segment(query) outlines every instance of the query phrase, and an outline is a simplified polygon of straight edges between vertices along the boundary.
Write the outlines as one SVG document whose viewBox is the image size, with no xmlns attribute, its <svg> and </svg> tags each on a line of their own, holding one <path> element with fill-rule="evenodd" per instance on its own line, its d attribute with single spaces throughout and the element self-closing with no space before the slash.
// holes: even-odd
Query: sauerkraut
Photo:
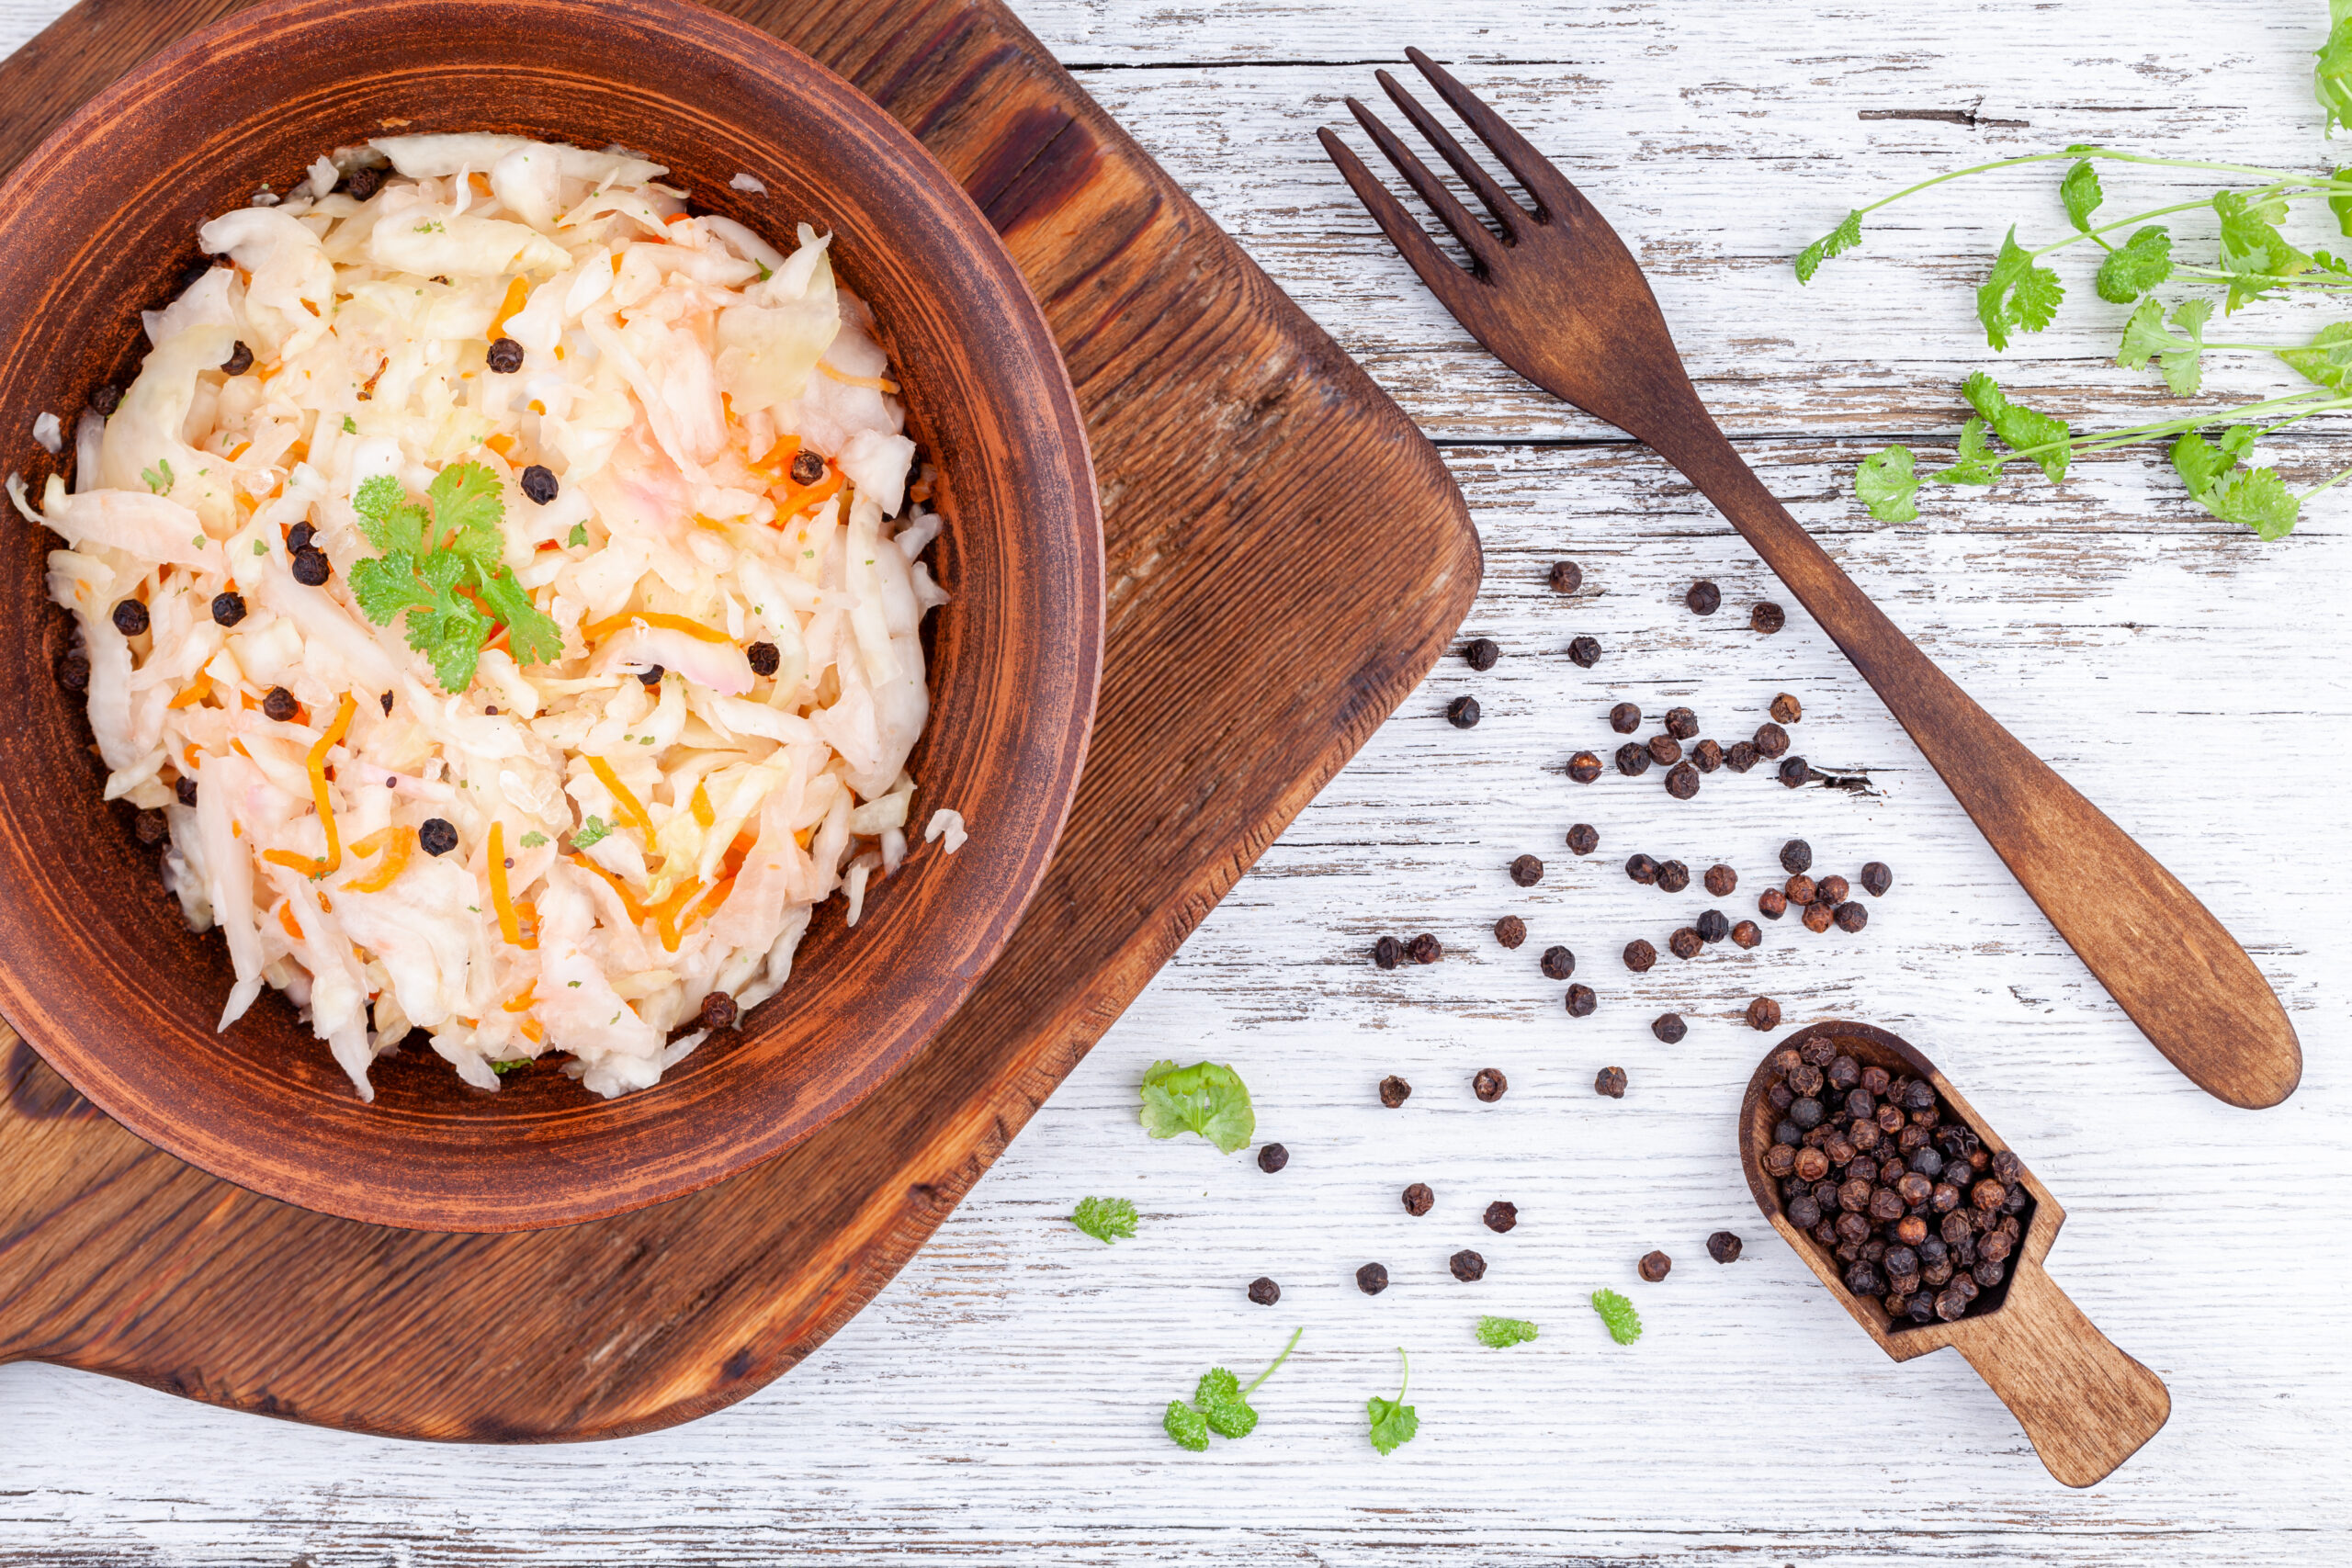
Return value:
<svg viewBox="0 0 2352 1568">
<path fill-rule="evenodd" d="M 696 215 L 643 157 L 487 135 L 389 137 L 321 159 L 292 193 L 212 219 L 197 238 L 215 265 L 143 321 L 151 346 L 134 383 L 74 430 L 74 485 L 51 477 L 36 508 L 12 475 L 11 497 L 65 543 L 48 556 L 50 592 L 77 619 L 106 794 L 164 817 L 164 874 L 195 929 L 220 928 L 236 974 L 219 1026 L 243 1016 L 266 984 L 284 992 L 367 1100 L 370 1062 L 419 1029 L 468 1084 L 494 1090 L 502 1074 L 546 1055 L 601 1096 L 645 1088 L 718 1024 L 784 986 L 815 906 L 840 893 L 854 925 L 872 880 L 899 868 L 915 782 L 905 764 L 929 712 L 920 622 L 945 598 L 921 558 L 940 527 L 867 308 L 833 279 L 826 238 L 802 224 L 788 253 L 728 218 Z"/>
</svg>

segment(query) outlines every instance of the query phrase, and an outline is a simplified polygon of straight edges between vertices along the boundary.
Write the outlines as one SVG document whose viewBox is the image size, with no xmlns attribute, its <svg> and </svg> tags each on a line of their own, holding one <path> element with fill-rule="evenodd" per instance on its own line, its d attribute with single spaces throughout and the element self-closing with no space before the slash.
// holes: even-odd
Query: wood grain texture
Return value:
<svg viewBox="0 0 2352 1568">
<path fill-rule="evenodd" d="M 1895 1324 L 1880 1299 L 1856 1296 L 1844 1283 L 1836 1257 L 1789 1221 L 1775 1183 L 1760 1167 L 1780 1114 L 1766 1097 L 1780 1077 L 1771 1060 L 1782 1051 L 1826 1038 L 1842 1055 L 1900 1077 L 1926 1077 L 1955 1118 L 1974 1132 L 1991 1154 L 2009 1148 L 1926 1056 L 1886 1030 L 1846 1021 L 1823 1021 L 1792 1032 L 1768 1048 L 1742 1099 L 1736 1131 L 1742 1171 L 1761 1213 L 1881 1349 L 1899 1362 L 1950 1347 L 1958 1349 L 2018 1418 L 2050 1473 L 2070 1487 L 2086 1487 L 2104 1480 L 2158 1433 L 2170 1415 L 2171 1401 L 2162 1381 L 2109 1340 L 2049 1278 L 2044 1262 L 2065 1216 L 2062 1207 L 2028 1167 L 2019 1178 L 2031 1201 L 2022 1213 L 2024 1230 L 2007 1276 L 1973 1301 L 1966 1314 L 1957 1320 Z"/>
<path fill-rule="evenodd" d="M 1025 267 L 1089 408 L 1111 516 L 1110 658 L 1089 789 L 1020 942 L 913 1065 L 851 1112 L 732 1184 L 603 1223 L 494 1239 L 385 1230 L 271 1202 L 176 1163 L 99 1117 L 28 1110 L 57 1101 L 38 1063 L 20 1055 L 0 1139 L 13 1158 L 0 1353 L 90 1367 L 243 1409 L 405 1437 L 518 1440 L 609 1436 L 678 1421 L 741 1397 L 803 1356 L 877 1290 L 1204 910 L 1428 665 L 1476 589 L 1479 558 L 1457 494 L 1425 442 L 1102 118 L 1001 12 L 956 0 L 915 0 L 886 19 L 851 7 L 747 12 L 830 58 L 935 149 Z M 1025 418 L 1053 416 L 1050 395 L 1016 418 L 986 388 L 956 381 L 903 317 L 909 373 L 968 407 L 933 406 L 951 480 L 961 451 L 976 478 L 948 507 L 1038 504 L 1037 527 L 1056 528 L 1053 496 L 978 480 L 990 434 L 1010 444 L 989 460 L 1021 465 Z M 1063 595 L 1058 644 L 1029 650 L 1039 701 L 987 742 L 1018 773 L 1024 748 L 1062 746 L 1055 671 L 1091 661 L 1081 592 L 1041 551 L 1008 597 L 976 593 L 975 624 L 1034 593 Z M 1301 570 L 1283 536 L 1309 522 L 1330 538 L 1408 544 L 1371 599 L 1357 570 Z M 1265 624 L 1294 629 L 1297 677 L 1274 702 L 1259 699 L 1234 644 L 1266 648 Z M 800 173 L 714 133 L 704 154 L 793 193 Z M 1313 457 L 1356 469 L 1354 498 L 1337 503 L 1303 484 Z M 1051 773 L 1027 769 L 1035 797 L 1006 809 L 1053 812 Z M 801 190 L 855 228 L 854 191 Z M 39 98 L 40 76 L 0 75 L 0 102 Z M 903 313 L 935 321 L 957 293 L 947 289 Z M 975 337 L 1018 331 L 1020 312 L 1001 310 Z M 492 1344 L 472 1326 L 495 1314 L 505 1325 Z M 977 560 L 994 529 L 965 541 Z"/>
<path fill-rule="evenodd" d="M 1985 367 L 2077 423 L 2126 423 L 2166 400 L 2109 360 L 2122 323 L 2072 265 L 2058 322 L 1996 359 L 1973 323 L 1973 287 L 2009 221 L 2029 240 L 2064 231 L 2052 181 L 2026 172 L 1906 202 L 1838 277 L 1799 289 L 1787 260 L 1854 203 L 1957 164 L 2101 136 L 2174 153 L 2331 164 L 2308 93 L 2324 7 L 2232 0 L 1981 0 L 1967 6 L 1558 0 L 1013 0 L 1079 81 L 1437 441 L 1481 529 L 1487 571 L 1464 630 L 1503 647 L 1485 674 L 1446 658 L 1236 884 L 888 1288 L 791 1375 L 696 1423 L 606 1444 L 523 1449 L 411 1444 L 265 1421 L 49 1364 L 0 1366 L 0 1562 L 181 1568 L 861 1563 L 1535 1565 L 2304 1568 L 2352 1559 L 2340 1470 L 2352 1431 L 2352 1367 L 2340 1348 L 2352 1210 L 2352 978 L 2339 954 L 2352 687 L 2325 585 L 2352 578 L 2352 502 L 2324 498 L 2290 539 L 2267 547 L 2198 512 L 2155 451 L 2101 453 L 2069 478 L 1950 497 L 1908 526 L 1874 524 L 1851 499 L 1853 464 L 1890 438 L 1948 453 L 1968 370 Z M 1371 72 L 1431 38 L 1611 215 L 1649 275 L 1707 400 L 1773 494 L 1945 669 L 2200 894 L 2274 981 L 2309 1052 L 2304 1086 L 2280 1109 L 2248 1116 L 2198 1091 L 2146 1044 L 2053 932 L 1885 711 L 1801 608 L 1768 640 L 1727 626 L 1774 581 L 1728 524 L 1658 458 L 1516 378 L 1448 317 L 1380 238 L 1313 140 Z M 2053 1276 L 2174 1393 L 2166 1429 L 2100 1485 L 2065 1489 L 1957 1352 L 1887 1361 L 1756 1215 L 1730 1138 L 1762 1042 L 1737 1016 L 1754 994 L 1776 997 L 1789 1020 L 1870 1018 L 1925 1049 L 2065 1202 Z M 1711 902 L 1631 885 L 1618 868 L 1632 850 L 1738 867 L 1747 907 L 1792 833 L 1840 872 L 1883 858 L 1898 878 L 1860 939 L 1772 925 L 1756 952 L 1627 976 L 1609 957 L 1635 935 L 1658 941 Z M 1804 698 L 1800 748 L 1852 788 L 1720 780 L 1672 814 L 1654 777 L 1566 794 L 1559 763 L 1609 734 L 1609 705 L 1693 705 L 1709 735 L 1744 734 L 1780 690 Z M 1136 1082 L 1155 1058 L 1234 1061 L 1292 1160 L 1280 1177 L 1136 1130 Z M 1259 1393 L 1259 1432 L 1194 1457 L 1170 1446 L 1158 1416 L 1210 1365 L 1261 1366 L 1304 1323 L 1299 1352 Z M 1397 1345 L 1410 1348 L 1420 1436 L 1384 1461 L 1363 1441 L 1363 1398 L 1392 1393 Z M 2352 462 L 2352 442 L 2322 423 L 2265 442 L 2298 486 Z M 1871 1442 L 1779 1441 L 1773 1422 L 1788 1399 L 1871 1423 Z M 1106 1249 L 1065 1221 L 1089 1192 L 1135 1200 L 1140 1235 Z M 1567 943 L 1602 1007 L 1572 1021 L 1530 954 Z M 1441 935 L 1445 962 L 1382 975 L 1363 958 L 1375 935 Z M 1635 1299 L 1648 1332 L 1621 1351 L 1583 1304 L 1604 1283 Z M 2232 321 L 2249 336 L 2303 336 L 2335 310 L 2268 305 Z M 1498 1353 L 1470 1336 L 1477 1312 L 1535 1317 L 1542 1340 Z M 0 45 L 38 32 L 55 5 L 0 0 Z M 2215 368 L 2229 396 L 2279 383 L 2250 355 Z M 1720 581 L 1730 612 L 1702 621 L 1679 604 L 1694 577 Z M 2149 172 L 2110 199 L 2189 200 L 2197 189 Z M 1564 554 L 1585 564 L 1587 591 L 1563 604 L 1543 580 Z M 1491 1063 L 1513 1084 L 1498 1105 L 1476 1102 L 1467 1077 Z M 1559 841 L 1571 821 L 1597 825 L 1604 852 L 1579 862 Z M 1547 860 L 1542 886 L 1515 888 L 1504 868 L 1526 851 Z M 1444 1272 L 1460 1246 L 1489 1258 L 1477 1288 Z M 1377 1257 L 1398 1282 L 1365 1299 L 1351 1273 Z M 1486 933 L 1507 912 L 1534 933 L 1512 954 Z M 1589 672 L 1558 656 L 1582 632 L 1608 649 Z M 1398 1113 L 1372 1093 L 1391 1070 L 1418 1086 Z M 1715 1228 L 1747 1238 L 1736 1266 L 1704 1258 Z M 1669 1049 L 1645 1025 L 1670 1006 L 1692 1027 Z M 1521 1206 L 1509 1237 L 1476 1224 L 1495 1197 Z M 1607 1063 L 1633 1077 L 1623 1102 L 1590 1093 Z M 1396 1189 L 1419 1179 L 1440 1201 L 1414 1221 Z M 1677 1260 L 1657 1287 L 1633 1272 L 1653 1247 Z M 1242 1294 L 1261 1272 L 1285 1287 L 1272 1312 Z M 1442 716 L 1464 694 L 1486 707 L 1473 732 Z M 2292 227 L 2305 246 L 2335 243 L 2323 215 Z M 1862 109 L 1978 118 L 1859 120 Z"/>
</svg>

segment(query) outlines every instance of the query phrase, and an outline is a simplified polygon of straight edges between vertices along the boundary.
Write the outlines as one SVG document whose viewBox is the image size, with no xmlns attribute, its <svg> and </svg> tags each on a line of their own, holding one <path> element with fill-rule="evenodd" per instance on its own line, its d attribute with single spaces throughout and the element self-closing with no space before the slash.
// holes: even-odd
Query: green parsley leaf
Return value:
<svg viewBox="0 0 2352 1568">
<path fill-rule="evenodd" d="M 1367 1401 L 1370 1442 L 1384 1457 L 1414 1438 L 1418 1428 L 1418 1416 L 1414 1406 L 1402 1403 L 1409 1382 L 1409 1360 L 1399 1347 L 1400 1360 L 1404 1361 L 1404 1374 L 1398 1395 L 1394 1401 L 1374 1396 Z"/>
<path fill-rule="evenodd" d="M 498 561 L 503 544 L 500 525 L 503 514 L 503 487 L 495 473 L 485 465 L 469 461 L 445 466 L 427 487 L 437 548 L 449 550 L 484 568 Z"/>
<path fill-rule="evenodd" d="M 2198 391 L 2201 377 L 2202 333 L 2211 312 L 2211 301 L 2201 298 L 2186 301 L 2173 312 L 2172 322 L 2177 332 L 2165 328 L 2162 303 L 2152 295 L 2143 299 L 2128 320 L 2116 363 L 2131 369 L 2144 368 L 2152 357 L 2157 358 L 2167 386 L 2176 395 L 2188 396 Z"/>
<path fill-rule="evenodd" d="M 2277 350 L 2277 356 L 2310 381 L 2339 392 L 2352 391 L 2352 322 L 2336 322 L 2324 327 L 2303 347 Z"/>
<path fill-rule="evenodd" d="M 459 693 L 471 684 L 482 647 L 502 623 L 509 631 L 509 650 L 518 663 L 549 662 L 561 655 L 560 632 L 503 564 L 503 488 L 494 472 L 480 463 L 458 463 L 440 469 L 427 489 L 428 507 L 408 501 L 397 479 L 379 475 L 361 485 L 352 499 L 363 530 L 383 555 L 353 564 L 349 575 L 355 599 L 369 619 L 382 626 L 405 614 L 408 643 L 427 658 L 445 690 Z"/>
<path fill-rule="evenodd" d="M 253 554 L 256 557 L 265 557 L 267 553 L 267 545 L 263 539 L 255 539 L 253 543 Z"/>
<path fill-rule="evenodd" d="M 1590 1303 L 1601 1318 L 1612 1339 L 1621 1346 L 1629 1346 L 1641 1337 L 1642 1327 L 1638 1315 L 1631 1303 L 1618 1292 L 1601 1288 L 1591 1293 Z"/>
<path fill-rule="evenodd" d="M 2071 431 L 2066 423 L 2009 402 L 1991 376 L 1980 371 L 1973 373 L 1963 384 L 1963 394 L 2003 442 L 2018 454 L 2030 454 L 2048 479 L 2056 483 L 2065 477 L 2071 455 Z"/>
<path fill-rule="evenodd" d="M 1141 1121 L 1149 1136 L 1165 1139 L 1190 1131 L 1206 1138 L 1223 1153 L 1229 1156 L 1251 1143 L 1255 1128 L 1254 1112 L 1246 1085 L 1231 1066 L 1203 1062 L 1181 1068 L 1172 1059 L 1155 1062 L 1141 1083 Z"/>
<path fill-rule="evenodd" d="M 2331 139 L 2338 125 L 2352 129 L 2352 8 L 2340 0 L 2330 0 L 2331 30 L 2324 45 L 2316 52 L 2313 80 L 2314 99 L 2325 112 L 2323 133 Z"/>
<path fill-rule="evenodd" d="M 2017 243 L 2012 225 L 1978 294 L 1978 314 L 1991 346 L 2000 352 L 2007 347 L 2011 330 L 2040 331 L 2047 327 L 2065 292 L 2053 269 L 2034 265 L 2030 254 Z"/>
<path fill-rule="evenodd" d="M 1794 269 L 1801 284 L 1809 284 L 1824 260 L 1834 257 L 1858 246 L 1860 239 L 1861 214 L 1858 209 L 1849 212 L 1836 229 L 1806 247 L 1795 260 Z"/>
<path fill-rule="evenodd" d="M 1132 1201 L 1124 1198 L 1109 1199 L 1090 1196 L 1080 1201 L 1070 1221 L 1079 1230 L 1099 1241 L 1109 1244 L 1136 1235 L 1137 1213 Z"/>
<path fill-rule="evenodd" d="M 2103 201 L 2103 192 L 2094 165 L 2087 158 L 2072 164 L 2064 176 L 2061 187 L 2061 197 L 2071 222 L 2078 231 L 2088 234 L 2093 227 L 2089 220 Z"/>
<path fill-rule="evenodd" d="M 1258 1423 L 1259 1416 L 1247 1400 L 1287 1359 L 1303 1334 L 1303 1327 L 1295 1331 L 1282 1353 L 1245 1388 L 1235 1374 L 1222 1367 L 1212 1368 L 1198 1380 L 1192 1404 L 1171 1399 L 1163 1414 L 1163 1427 L 1179 1445 L 1195 1451 L 1205 1451 L 1209 1432 L 1235 1440 L 1249 1436 Z"/>
<path fill-rule="evenodd" d="M 2231 276 L 2225 310 L 2233 310 L 2274 288 L 2278 281 L 2312 268 L 2312 259 L 2287 242 L 2275 226 L 2287 215 L 2288 202 L 2275 195 L 2257 202 L 2249 202 L 2242 192 L 2224 190 L 2216 193 L 2211 203 L 2220 218 L 2219 266 Z"/>
<path fill-rule="evenodd" d="M 2169 231 L 2160 225 L 2146 225 L 2133 231 L 2124 245 L 2108 254 L 2096 275 L 2095 291 L 2109 303 L 2128 304 L 2171 276 L 2172 268 Z"/>
<path fill-rule="evenodd" d="M 1163 1416 L 1163 1428 L 1178 1445 L 1194 1452 L 1204 1452 L 1208 1448 L 1209 1427 L 1207 1417 L 1181 1400 L 1170 1400 Z"/>
<path fill-rule="evenodd" d="M 584 547 L 590 543 L 588 532 L 584 524 L 574 524 L 566 544 L 571 547 Z"/>
<path fill-rule="evenodd" d="M 346 413 L 342 419 L 342 429 L 345 434 L 358 434 L 358 428 L 354 418 Z"/>
<path fill-rule="evenodd" d="M 1988 486 L 1997 481 L 2006 460 L 2004 456 L 1986 448 L 1985 440 L 1988 427 L 1984 419 L 1973 417 L 1964 425 L 1956 446 L 1954 465 L 1930 476 L 1940 482 Z"/>
<path fill-rule="evenodd" d="M 1917 519 L 1918 513 L 1913 499 L 1920 482 L 1915 472 L 1915 456 L 1905 446 L 1891 445 L 1860 464 L 1856 473 L 1856 493 L 1873 519 L 1888 523 L 1906 523 Z"/>
<path fill-rule="evenodd" d="M 396 478 L 380 474 L 363 482 L 352 498 L 364 533 L 379 550 L 417 555 L 425 550 L 424 533 L 428 520 L 424 508 L 406 501 L 404 491 Z"/>
<path fill-rule="evenodd" d="M 153 493 L 162 494 L 168 492 L 174 486 L 175 481 L 171 467 L 167 459 L 159 459 L 154 467 L 142 468 L 141 477 Z"/>
<path fill-rule="evenodd" d="M 503 567 L 480 573 L 480 593 L 492 613 L 509 627 L 508 650 L 518 664 L 552 663 L 562 654 L 561 630 L 554 620 L 537 608 L 511 571 Z"/>
<path fill-rule="evenodd" d="M 2216 517 L 2248 526 L 2265 542 L 2277 540 L 2292 531 L 2299 519 L 2301 498 L 2288 491 L 2273 468 L 2237 467 L 2251 452 L 2257 432 L 2250 425 L 2237 425 L 2226 430 L 2218 443 L 2208 443 L 2199 432 L 2186 432 L 2175 444 L 2169 456 L 2194 499 Z"/>
<path fill-rule="evenodd" d="M 595 844 L 609 835 L 611 829 L 599 816 L 590 815 L 580 828 L 575 829 L 571 837 L 574 848 L 583 850 Z"/>
<path fill-rule="evenodd" d="M 1537 1325 L 1532 1321 L 1483 1314 L 1478 1320 L 1476 1334 L 1481 1344 L 1493 1348 L 1504 1348 L 1537 1339 L 1539 1331 Z"/>
<path fill-rule="evenodd" d="M 548 841 L 547 835 L 540 831 L 535 829 L 526 832 L 518 840 L 519 846 L 526 849 L 543 846 Z"/>
</svg>

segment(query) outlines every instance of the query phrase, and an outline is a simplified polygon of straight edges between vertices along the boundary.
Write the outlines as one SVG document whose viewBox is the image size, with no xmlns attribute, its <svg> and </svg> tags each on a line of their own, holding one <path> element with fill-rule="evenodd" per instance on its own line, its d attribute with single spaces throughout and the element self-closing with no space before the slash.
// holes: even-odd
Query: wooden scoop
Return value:
<svg viewBox="0 0 2352 1568">
<path fill-rule="evenodd" d="M 1757 1067 L 1743 1101 L 1739 1122 L 1741 1166 L 1761 1212 L 1883 1350 L 1900 1362 L 1950 1346 L 1957 1348 L 2016 1416 L 2051 1474 L 2068 1486 L 2087 1487 L 2109 1475 L 2150 1439 L 2169 1418 L 2170 1398 L 2162 1380 L 2111 1343 L 2049 1278 L 2042 1265 L 2065 1214 L 2029 1168 L 2019 1179 L 2031 1199 L 2007 1280 L 1983 1292 L 1963 1318 L 1919 1325 L 1894 1323 L 1879 1299 L 1859 1297 L 1846 1288 L 1835 1256 L 1785 1217 L 1778 1182 L 1761 1168 L 1780 1115 L 1766 1098 L 1774 1077 L 1770 1060 L 1778 1052 L 1825 1036 L 1858 1063 L 1929 1080 L 1951 1111 L 1996 1154 L 2007 1146 L 1928 1060 L 1898 1037 L 1867 1024 L 1834 1021 L 1813 1024 L 1782 1039 Z"/>
</svg>

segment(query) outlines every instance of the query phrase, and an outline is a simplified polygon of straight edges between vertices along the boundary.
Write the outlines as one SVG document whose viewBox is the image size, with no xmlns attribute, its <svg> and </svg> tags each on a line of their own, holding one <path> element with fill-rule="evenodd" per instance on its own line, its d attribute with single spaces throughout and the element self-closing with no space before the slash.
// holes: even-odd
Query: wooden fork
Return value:
<svg viewBox="0 0 2352 1568">
<path fill-rule="evenodd" d="M 1358 122 L 1470 255 L 1469 268 L 1454 264 L 1330 129 L 1317 131 L 1323 146 L 1379 226 L 1441 302 L 1484 345 L 1525 378 L 1644 442 L 1682 472 L 1734 525 L 1871 683 L 2045 915 L 2149 1039 L 2192 1081 L 2233 1105 L 2261 1109 L 2285 1100 L 2301 1080 L 2301 1046 L 2283 1009 L 2251 960 L 2211 913 L 2146 852 L 2001 727 L 1901 632 L 1768 492 L 1700 402 L 1640 267 L 1611 226 L 1548 160 L 1421 51 L 1408 51 L 1413 64 L 1533 198 L 1532 211 L 1521 205 L 1385 70 L 1376 76 L 1394 104 L 1482 201 L 1497 227 L 1488 229 L 1360 101 L 1347 100 Z"/>
</svg>

